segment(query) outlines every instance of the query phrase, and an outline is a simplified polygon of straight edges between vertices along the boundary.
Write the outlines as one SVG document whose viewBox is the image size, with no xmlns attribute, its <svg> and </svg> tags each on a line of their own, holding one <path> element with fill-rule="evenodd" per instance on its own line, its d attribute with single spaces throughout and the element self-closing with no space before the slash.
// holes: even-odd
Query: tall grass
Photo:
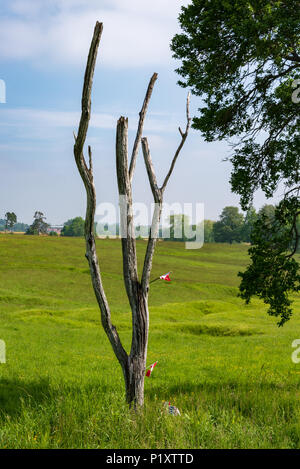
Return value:
<svg viewBox="0 0 300 469">
<path fill-rule="evenodd" d="M 7 348 L 7 364 L 0 364 L 0 448 L 300 448 L 300 364 L 294 364 L 291 359 L 293 339 L 300 338 L 300 299 L 295 297 L 293 319 L 282 328 L 277 328 L 276 320 L 266 315 L 266 306 L 257 300 L 246 307 L 237 296 L 237 272 L 247 264 L 247 246 L 207 245 L 199 251 L 186 251 L 181 243 L 158 243 L 153 270 L 153 278 L 169 270 L 173 271 L 172 283 L 156 282 L 150 288 L 150 335 L 148 355 L 149 364 L 158 359 L 158 364 L 145 383 L 145 410 L 140 414 L 135 414 L 124 404 L 124 387 L 122 373 L 100 324 L 100 315 L 94 296 L 84 255 L 84 241 L 80 239 L 25 237 L 21 235 L 0 235 L 0 339 L 5 340 Z M 131 316 L 123 285 L 120 242 L 116 240 L 99 240 L 97 244 L 105 287 L 111 307 L 113 318 L 125 347 L 129 350 L 131 337 Z M 174 417 L 163 412 L 163 402 L 169 400 L 181 410 L 181 416 Z M 137 242 L 140 259 L 145 250 L 145 240 Z"/>
</svg>

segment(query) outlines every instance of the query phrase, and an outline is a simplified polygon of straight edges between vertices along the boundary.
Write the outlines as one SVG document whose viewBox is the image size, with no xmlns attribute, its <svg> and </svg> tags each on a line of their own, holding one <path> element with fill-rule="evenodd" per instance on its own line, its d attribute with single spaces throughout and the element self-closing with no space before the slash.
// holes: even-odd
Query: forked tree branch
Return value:
<svg viewBox="0 0 300 469">
<path fill-rule="evenodd" d="M 135 168 L 139 145 L 142 137 L 144 122 L 148 106 L 152 93 L 155 82 L 157 79 L 157 73 L 154 73 L 151 78 L 148 86 L 142 108 L 139 114 L 139 120 L 137 132 L 133 148 L 130 165 L 129 172 L 129 177 L 131 182 L 132 182 L 134 170 Z"/>
<path fill-rule="evenodd" d="M 128 362 L 129 366 L 125 373 L 125 379 L 128 384 L 128 391 L 127 396 L 131 396 L 133 384 L 134 389 L 143 389 L 144 383 L 144 376 L 146 364 L 149 324 L 149 316 L 147 296 L 143 294 L 138 276 L 135 233 L 133 216 L 132 199 L 132 183 L 130 179 L 128 167 L 128 119 L 121 117 L 118 122 L 117 126 L 116 147 L 116 159 L 118 186 L 120 200 L 120 230 L 122 246 L 123 264 L 123 274 L 125 286 L 132 313 L 132 335 L 131 348 Z M 127 397 L 128 401 L 131 402 L 131 398 Z"/>
<path fill-rule="evenodd" d="M 110 310 L 103 287 L 99 265 L 96 250 L 94 234 L 94 218 L 96 207 L 96 193 L 93 180 L 92 163 L 92 153 L 90 147 L 88 151 L 89 155 L 89 169 L 86 163 L 83 153 L 83 149 L 85 142 L 90 118 L 91 106 L 91 95 L 93 78 L 97 55 L 99 45 L 103 28 L 102 23 L 97 22 L 94 31 L 87 62 L 84 81 L 82 97 L 82 109 L 77 138 L 74 133 L 75 142 L 74 147 L 74 154 L 76 163 L 87 193 L 87 203 L 85 225 L 86 255 L 89 264 L 94 291 L 100 308 L 102 325 L 109 339 L 115 353 L 123 369 L 128 360 L 128 356 L 121 343 L 119 336 L 115 327 L 111 322 L 111 317 Z"/>
<path fill-rule="evenodd" d="M 158 187 L 148 143 L 147 138 L 142 138 L 142 144 L 143 154 L 151 189 L 155 203 L 155 207 L 145 256 L 141 283 L 144 294 L 147 294 L 149 289 L 151 271 L 154 252 L 158 234 L 163 202 L 163 194 L 175 166 L 178 157 L 188 135 L 191 120 L 189 112 L 190 93 L 188 93 L 186 105 L 186 114 L 187 122 L 185 132 L 183 132 L 179 126 L 179 130 L 181 137 L 181 141 L 175 153 L 169 170 L 161 188 Z"/>
<path fill-rule="evenodd" d="M 139 116 L 139 121 L 135 140 L 131 157 L 130 165 L 128 171 L 128 120 L 123 117 L 120 118 L 117 125 L 116 150 L 117 169 L 118 185 L 120 201 L 121 225 L 121 231 L 126 231 L 121 233 L 122 243 L 123 265 L 124 280 L 128 298 L 133 312 L 137 310 L 138 292 L 138 276 L 137 267 L 136 246 L 134 232 L 134 224 L 132 210 L 132 181 L 138 153 L 139 145 L 141 141 L 146 114 L 154 86 L 158 75 L 154 72 L 150 80 Z"/>
<path fill-rule="evenodd" d="M 158 186 L 154 169 L 148 144 L 147 138 L 142 138 L 142 147 L 144 159 L 151 188 L 154 200 L 155 201 L 154 210 L 151 227 L 148 240 L 144 262 L 142 275 L 142 279 L 141 283 L 143 292 L 146 296 L 148 294 L 153 257 L 158 234 L 160 220 L 162 207 L 162 191 Z"/>
<path fill-rule="evenodd" d="M 176 151 L 170 167 L 169 171 L 166 176 L 161 188 L 162 193 L 165 189 L 172 173 L 174 169 L 176 161 L 185 142 L 189 131 L 191 120 L 189 112 L 190 97 L 190 93 L 188 93 L 186 105 L 186 114 L 187 122 L 185 132 L 182 131 L 180 127 L 179 126 L 179 130 L 181 137 L 181 141 Z"/>
</svg>

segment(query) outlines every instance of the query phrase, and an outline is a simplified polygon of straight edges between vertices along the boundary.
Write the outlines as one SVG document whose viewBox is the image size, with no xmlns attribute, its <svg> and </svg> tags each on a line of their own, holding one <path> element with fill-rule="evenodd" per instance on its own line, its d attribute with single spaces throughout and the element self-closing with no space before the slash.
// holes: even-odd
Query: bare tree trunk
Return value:
<svg viewBox="0 0 300 469">
<path fill-rule="evenodd" d="M 96 249 L 94 234 L 94 218 L 96 207 L 96 193 L 93 179 L 92 156 L 91 148 L 88 146 L 89 165 L 87 165 L 83 153 L 91 112 L 91 94 L 95 64 L 103 27 L 101 23 L 96 22 L 87 62 L 82 95 L 82 112 L 77 136 L 75 135 L 74 155 L 77 166 L 85 187 L 87 196 L 87 204 L 85 224 L 86 256 L 89 263 L 92 283 L 101 313 L 102 324 L 122 369 L 124 376 L 127 402 L 136 409 L 143 405 L 144 399 L 144 381 L 147 355 L 149 324 L 148 298 L 151 269 L 155 246 L 158 234 L 164 191 L 175 165 L 176 160 L 188 134 L 190 122 L 188 111 L 189 97 L 187 103 L 187 125 L 185 133 L 180 130 L 182 140 L 173 158 L 170 169 L 161 188 L 158 188 L 148 145 L 147 139 L 142 138 L 144 121 L 149 102 L 157 76 L 155 72 L 150 80 L 141 111 L 136 137 L 129 166 L 128 161 L 128 119 L 121 117 L 117 124 L 116 147 L 116 164 L 121 213 L 121 228 L 124 283 L 132 313 L 132 340 L 129 356 L 123 347 L 115 326 L 111 322 L 111 314 L 102 283 L 101 274 Z M 132 209 L 132 182 L 139 146 L 142 140 L 144 158 L 151 189 L 156 204 L 145 257 L 141 283 L 138 276 L 134 223 Z"/>
<path fill-rule="evenodd" d="M 121 220 L 122 251 L 123 255 L 123 273 L 125 286 L 132 313 L 132 342 L 130 355 L 128 361 L 128 370 L 125 380 L 127 401 L 135 405 L 142 405 L 144 397 L 144 377 L 146 365 L 149 323 L 148 295 L 143 292 L 138 277 L 136 250 L 136 246 L 132 208 L 132 186 L 129 173 L 128 164 L 128 120 L 121 116 L 118 122 L 117 128 L 116 145 L 116 162 L 119 194 L 120 198 Z"/>
<path fill-rule="evenodd" d="M 135 407 L 142 406 L 144 402 L 144 381 L 146 365 L 148 341 L 149 320 L 148 299 L 143 293 L 139 284 L 137 288 L 136 309 L 133 310 L 132 315 L 133 317 L 132 340 L 131 350 L 128 362 L 128 372 L 125 379 L 126 395 L 127 402 L 134 405 Z"/>
</svg>

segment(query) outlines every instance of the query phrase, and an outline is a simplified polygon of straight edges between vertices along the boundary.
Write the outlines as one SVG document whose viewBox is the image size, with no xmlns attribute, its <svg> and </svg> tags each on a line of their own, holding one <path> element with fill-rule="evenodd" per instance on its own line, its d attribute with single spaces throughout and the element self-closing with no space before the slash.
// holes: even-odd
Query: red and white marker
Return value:
<svg viewBox="0 0 300 469">
<path fill-rule="evenodd" d="M 170 276 L 169 278 L 169 274 L 172 272 L 169 272 L 165 274 L 161 276 L 160 275 L 160 279 L 167 281 L 171 281 Z"/>
<path fill-rule="evenodd" d="M 146 374 L 147 377 L 150 377 L 151 374 L 158 361 L 157 361 L 151 365 L 149 366 L 151 367 L 148 367 Z"/>
</svg>

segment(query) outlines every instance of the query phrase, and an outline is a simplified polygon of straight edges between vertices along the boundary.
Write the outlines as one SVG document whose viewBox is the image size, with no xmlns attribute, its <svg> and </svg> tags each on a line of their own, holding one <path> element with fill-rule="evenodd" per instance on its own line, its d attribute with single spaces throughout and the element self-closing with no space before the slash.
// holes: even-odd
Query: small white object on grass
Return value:
<svg viewBox="0 0 300 469">
<path fill-rule="evenodd" d="M 181 415 L 180 411 L 179 410 L 176 406 L 171 405 L 170 402 L 164 402 L 164 406 L 165 408 L 167 413 L 173 415 Z"/>
</svg>

